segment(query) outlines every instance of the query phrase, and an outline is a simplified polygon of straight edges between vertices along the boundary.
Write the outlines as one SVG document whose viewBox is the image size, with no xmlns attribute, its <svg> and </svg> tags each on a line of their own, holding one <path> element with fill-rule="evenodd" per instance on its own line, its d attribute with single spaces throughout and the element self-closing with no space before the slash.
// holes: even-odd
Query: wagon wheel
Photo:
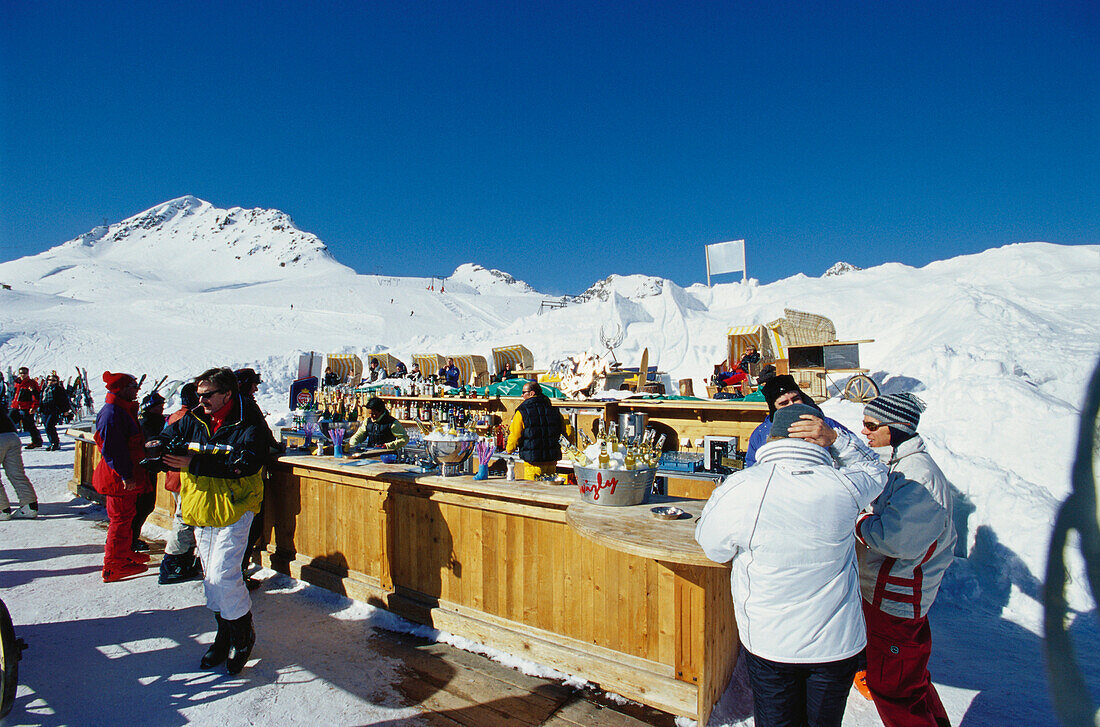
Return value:
<svg viewBox="0 0 1100 727">
<path fill-rule="evenodd" d="M 847 400 L 859 403 L 866 403 L 879 396 L 879 389 L 876 383 L 868 376 L 862 374 L 858 374 L 849 379 L 844 388 L 842 395 Z"/>
<path fill-rule="evenodd" d="M 0 600 L 0 722 L 10 712 L 14 704 L 17 688 L 18 664 L 22 650 L 27 647 L 21 638 L 17 640 L 9 613 L 4 603 Z"/>
</svg>

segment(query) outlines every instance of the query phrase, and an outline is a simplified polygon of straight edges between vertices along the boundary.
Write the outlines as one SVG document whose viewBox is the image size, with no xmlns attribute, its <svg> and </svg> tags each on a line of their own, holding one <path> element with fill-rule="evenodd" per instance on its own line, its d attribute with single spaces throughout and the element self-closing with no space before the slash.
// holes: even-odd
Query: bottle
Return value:
<svg viewBox="0 0 1100 727">
<path fill-rule="evenodd" d="M 600 469 L 607 469 L 610 465 L 610 459 L 608 453 L 608 445 L 606 441 L 600 443 L 601 445 L 600 452 L 598 458 L 598 464 Z"/>
<path fill-rule="evenodd" d="M 620 442 L 618 436 L 618 428 L 616 423 L 612 422 L 608 426 L 608 439 L 611 452 L 618 452 L 620 449 Z"/>
<path fill-rule="evenodd" d="M 628 447 L 625 452 L 624 457 L 624 467 L 628 470 L 632 470 L 637 468 L 637 462 L 633 450 Z"/>
<path fill-rule="evenodd" d="M 591 465 L 591 460 L 580 450 L 572 445 L 564 435 L 559 435 L 559 444 L 565 456 L 575 463 L 583 467 L 587 467 Z"/>
</svg>

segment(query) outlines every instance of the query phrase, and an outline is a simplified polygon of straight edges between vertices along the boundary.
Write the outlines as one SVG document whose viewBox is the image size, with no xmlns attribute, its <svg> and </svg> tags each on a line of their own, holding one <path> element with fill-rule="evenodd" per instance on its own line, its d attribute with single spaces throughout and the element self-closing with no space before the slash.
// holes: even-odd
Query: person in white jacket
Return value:
<svg viewBox="0 0 1100 727">
<path fill-rule="evenodd" d="M 944 727 L 950 724 L 927 668 L 931 650 L 931 632 L 926 615 L 936 596 L 944 573 L 952 562 L 956 535 L 952 518 L 953 503 L 948 481 L 928 453 L 916 429 L 925 404 L 910 393 L 879 396 L 865 406 L 863 432 L 872 447 L 888 450 L 890 475 L 883 492 L 859 518 L 855 532 L 862 546 L 857 548 L 864 610 L 868 631 L 866 684 L 886 727 Z"/>
<path fill-rule="evenodd" d="M 884 464 L 850 432 L 835 430 L 823 422 L 818 411 L 801 403 L 776 410 L 768 442 L 758 449 L 758 464 L 731 475 L 712 493 L 701 516 L 694 535 L 707 556 L 718 563 L 732 560 L 731 584 L 735 614 L 754 699 L 754 717 L 757 727 L 776 725 L 840 726 L 860 652 L 867 642 L 861 607 L 854 532 L 856 517 L 880 494 L 888 476 Z"/>
</svg>

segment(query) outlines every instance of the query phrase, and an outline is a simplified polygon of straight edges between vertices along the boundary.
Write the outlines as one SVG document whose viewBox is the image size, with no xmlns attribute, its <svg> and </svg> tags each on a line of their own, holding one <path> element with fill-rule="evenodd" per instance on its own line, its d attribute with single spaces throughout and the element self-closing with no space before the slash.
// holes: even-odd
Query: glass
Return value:
<svg viewBox="0 0 1100 727">
<path fill-rule="evenodd" d="M 869 431 L 875 431 L 882 427 L 888 426 L 891 422 L 883 422 L 879 423 L 873 422 L 869 422 L 865 420 L 863 423 L 864 428 L 865 428 Z"/>
<path fill-rule="evenodd" d="M 197 392 L 197 396 L 200 400 L 207 399 L 216 394 L 224 393 L 224 390 L 213 390 L 211 391 L 201 392 Z"/>
</svg>

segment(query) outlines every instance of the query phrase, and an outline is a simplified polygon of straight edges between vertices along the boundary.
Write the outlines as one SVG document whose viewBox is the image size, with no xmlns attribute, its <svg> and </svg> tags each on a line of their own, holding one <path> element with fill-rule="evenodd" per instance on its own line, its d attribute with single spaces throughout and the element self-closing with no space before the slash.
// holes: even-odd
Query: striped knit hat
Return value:
<svg viewBox="0 0 1100 727">
<path fill-rule="evenodd" d="M 909 392 L 879 396 L 865 405 L 864 416 L 868 416 L 888 425 L 892 428 L 907 434 L 915 434 L 921 412 L 925 410 L 926 406 L 922 400 Z"/>
</svg>

